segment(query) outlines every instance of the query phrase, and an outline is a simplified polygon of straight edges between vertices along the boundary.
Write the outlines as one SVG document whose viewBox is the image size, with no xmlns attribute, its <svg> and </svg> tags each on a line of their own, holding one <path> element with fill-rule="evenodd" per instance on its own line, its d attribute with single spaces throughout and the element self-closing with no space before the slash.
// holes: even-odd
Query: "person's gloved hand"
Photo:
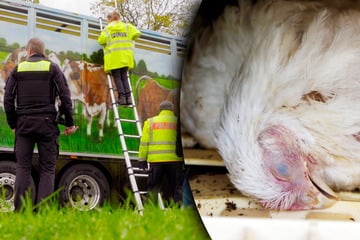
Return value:
<svg viewBox="0 0 360 240">
<path fill-rule="evenodd" d="M 143 169 L 147 169 L 148 167 L 147 161 L 138 161 L 138 165 L 137 163 L 138 167 L 138 168 Z"/>
</svg>

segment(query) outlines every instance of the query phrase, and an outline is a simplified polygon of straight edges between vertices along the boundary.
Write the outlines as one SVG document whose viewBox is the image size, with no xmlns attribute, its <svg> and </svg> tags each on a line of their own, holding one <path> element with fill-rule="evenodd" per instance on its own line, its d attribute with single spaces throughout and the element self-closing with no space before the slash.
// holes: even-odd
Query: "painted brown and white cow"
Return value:
<svg viewBox="0 0 360 240">
<path fill-rule="evenodd" d="M 159 113 L 159 106 L 162 101 L 167 100 L 171 101 L 175 107 L 175 114 L 178 115 L 179 109 L 178 107 L 179 103 L 179 88 L 172 89 L 168 89 L 160 85 L 154 80 L 150 77 L 145 75 L 138 79 L 136 86 L 137 96 L 138 100 L 136 105 L 139 116 L 139 120 L 143 123 L 146 119 L 154 116 Z M 139 88 L 142 81 L 146 81 L 142 88 L 140 90 Z"/>
<path fill-rule="evenodd" d="M 0 69 L 0 107 L 3 107 L 3 103 L 4 89 L 6 81 L 14 67 L 20 62 L 26 59 L 26 55 L 27 55 L 25 48 L 19 48 L 10 53 L 4 60 L 2 63 L 2 67 Z"/>
<path fill-rule="evenodd" d="M 145 75 L 138 79 L 136 86 L 137 98 L 138 99 L 136 105 L 139 117 L 140 122 L 144 123 L 145 120 L 158 114 L 159 112 L 159 106 L 162 101 L 167 100 L 171 101 L 174 105 L 175 109 L 175 113 L 178 117 L 180 113 L 180 88 L 169 89 L 162 86 L 158 84 L 155 80 L 148 76 Z M 194 147 L 198 142 L 188 133 L 184 127 L 181 128 L 182 147 Z M 143 85 L 142 82 L 146 82 Z"/>
<path fill-rule="evenodd" d="M 109 88 L 107 84 L 107 78 L 103 68 L 103 66 L 82 61 L 77 61 L 65 60 L 63 66 L 63 72 L 68 82 L 69 87 L 73 100 L 77 100 L 83 103 L 83 109 L 87 118 L 87 135 L 90 136 L 91 134 L 92 123 L 95 116 L 99 115 L 98 123 L 99 135 L 99 141 L 104 137 L 104 132 L 103 132 L 105 120 L 107 120 L 107 124 L 110 125 L 108 114 L 111 105 Z"/>
</svg>

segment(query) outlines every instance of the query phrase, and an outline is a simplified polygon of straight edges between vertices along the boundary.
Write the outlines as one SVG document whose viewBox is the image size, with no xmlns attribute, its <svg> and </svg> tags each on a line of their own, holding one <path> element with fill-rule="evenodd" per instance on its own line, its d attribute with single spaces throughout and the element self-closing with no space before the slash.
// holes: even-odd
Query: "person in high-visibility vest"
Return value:
<svg viewBox="0 0 360 240">
<path fill-rule="evenodd" d="M 65 127 L 64 134 L 69 135 L 75 132 L 77 128 L 74 124 L 74 120 L 72 114 L 72 101 L 66 79 L 58 65 L 46 59 L 44 42 L 37 38 L 33 38 L 28 41 L 26 48 L 27 52 L 27 60 L 20 63 L 14 68 L 6 82 L 4 98 L 4 106 L 8 124 L 15 134 L 16 177 L 15 188 L 15 197 L 14 201 L 15 211 L 20 211 L 22 207 L 22 201 L 30 187 L 33 153 L 35 144 L 37 145 L 39 156 L 39 179 L 36 204 L 54 192 L 56 163 L 59 153 L 59 144 L 58 137 L 60 132 L 56 120 L 57 111 L 56 108 L 56 97 L 60 97 L 62 112 L 65 116 L 64 123 Z"/>
<path fill-rule="evenodd" d="M 156 196 L 159 192 L 163 194 L 165 200 L 174 200 L 174 202 L 181 203 L 182 197 L 182 187 L 184 174 L 183 169 L 184 165 L 183 158 L 178 156 L 176 152 L 177 136 L 178 132 L 177 123 L 177 117 L 174 113 L 174 107 L 171 101 L 163 101 L 160 105 L 160 112 L 157 116 L 147 119 L 144 124 L 139 149 L 139 165 L 146 169 L 146 165 L 149 164 L 148 191 L 151 195 Z M 168 188 L 166 191 L 163 186 L 165 178 L 167 181 Z"/>
<path fill-rule="evenodd" d="M 128 70 L 132 69 L 134 65 L 133 41 L 140 37 L 141 33 L 135 26 L 129 23 L 125 23 L 120 20 L 120 14 L 115 11 L 108 14 L 107 17 L 108 24 L 101 33 L 98 39 L 98 43 L 104 46 L 104 72 L 111 72 L 118 92 L 118 99 L 117 103 L 121 105 L 127 105 L 132 104 L 131 93 L 128 78 Z"/>
</svg>

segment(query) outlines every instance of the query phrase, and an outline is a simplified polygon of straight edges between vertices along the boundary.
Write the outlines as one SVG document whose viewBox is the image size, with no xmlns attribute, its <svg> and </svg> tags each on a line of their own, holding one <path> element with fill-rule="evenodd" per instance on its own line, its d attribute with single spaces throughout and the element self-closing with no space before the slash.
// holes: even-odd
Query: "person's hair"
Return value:
<svg viewBox="0 0 360 240">
<path fill-rule="evenodd" d="M 163 101 L 160 103 L 160 111 L 165 110 L 169 110 L 174 111 L 174 106 L 172 102 L 167 100 Z"/>
<path fill-rule="evenodd" d="M 107 18 L 107 19 L 109 22 L 114 21 L 120 20 L 120 14 L 116 11 L 115 11 L 108 13 Z"/>
<path fill-rule="evenodd" d="M 32 53 L 40 54 L 45 55 L 45 47 L 44 42 L 37 38 L 31 38 L 28 42 L 26 48 L 27 50 L 31 50 Z"/>
</svg>

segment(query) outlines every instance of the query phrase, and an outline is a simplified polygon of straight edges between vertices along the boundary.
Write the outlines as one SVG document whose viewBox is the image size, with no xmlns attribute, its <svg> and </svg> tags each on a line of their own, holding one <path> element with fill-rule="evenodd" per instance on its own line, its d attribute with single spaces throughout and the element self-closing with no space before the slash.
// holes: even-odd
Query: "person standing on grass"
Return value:
<svg viewBox="0 0 360 240">
<path fill-rule="evenodd" d="M 157 193 L 169 193 L 168 197 L 164 196 L 165 200 L 173 200 L 177 203 L 181 203 L 182 199 L 183 171 L 183 160 L 181 156 L 179 157 L 176 150 L 178 129 L 177 124 L 177 118 L 174 113 L 174 107 L 172 102 L 166 100 L 160 103 L 160 112 L 157 116 L 147 119 L 144 124 L 139 149 L 139 168 L 146 168 L 149 163 L 148 191 L 151 197 L 157 196 Z M 166 191 L 163 187 L 165 180 L 167 181 L 168 188 Z"/>
<path fill-rule="evenodd" d="M 27 55 L 27 60 L 18 64 L 13 70 L 6 82 L 4 98 L 4 106 L 8 124 L 15 134 L 15 145 L 14 149 L 17 163 L 16 168 L 15 195 L 14 203 L 16 212 L 21 209 L 23 199 L 29 190 L 30 184 L 32 164 L 32 158 L 35 145 L 36 143 L 39 155 L 40 175 L 36 203 L 47 197 L 54 191 L 55 171 L 56 162 L 59 152 L 59 141 L 58 143 L 59 130 L 55 119 L 57 114 L 55 98 L 60 97 L 62 111 L 65 116 L 65 125 L 64 135 L 70 135 L 76 131 L 72 114 L 72 104 L 70 96 L 70 92 L 65 78 L 59 67 L 45 58 L 45 47 L 43 42 L 37 38 L 31 38 L 28 42 L 26 47 Z"/>
<path fill-rule="evenodd" d="M 128 70 L 134 67 L 133 41 L 140 37 L 141 33 L 136 27 L 129 23 L 125 23 L 120 20 L 120 14 L 114 10 L 113 12 L 109 13 L 107 17 L 108 24 L 101 33 L 98 39 L 98 43 L 104 46 L 104 68 L 105 72 L 111 72 L 115 83 L 118 94 L 118 99 L 117 103 L 120 105 L 131 105 L 132 103 L 130 87 L 128 79 Z"/>
</svg>

